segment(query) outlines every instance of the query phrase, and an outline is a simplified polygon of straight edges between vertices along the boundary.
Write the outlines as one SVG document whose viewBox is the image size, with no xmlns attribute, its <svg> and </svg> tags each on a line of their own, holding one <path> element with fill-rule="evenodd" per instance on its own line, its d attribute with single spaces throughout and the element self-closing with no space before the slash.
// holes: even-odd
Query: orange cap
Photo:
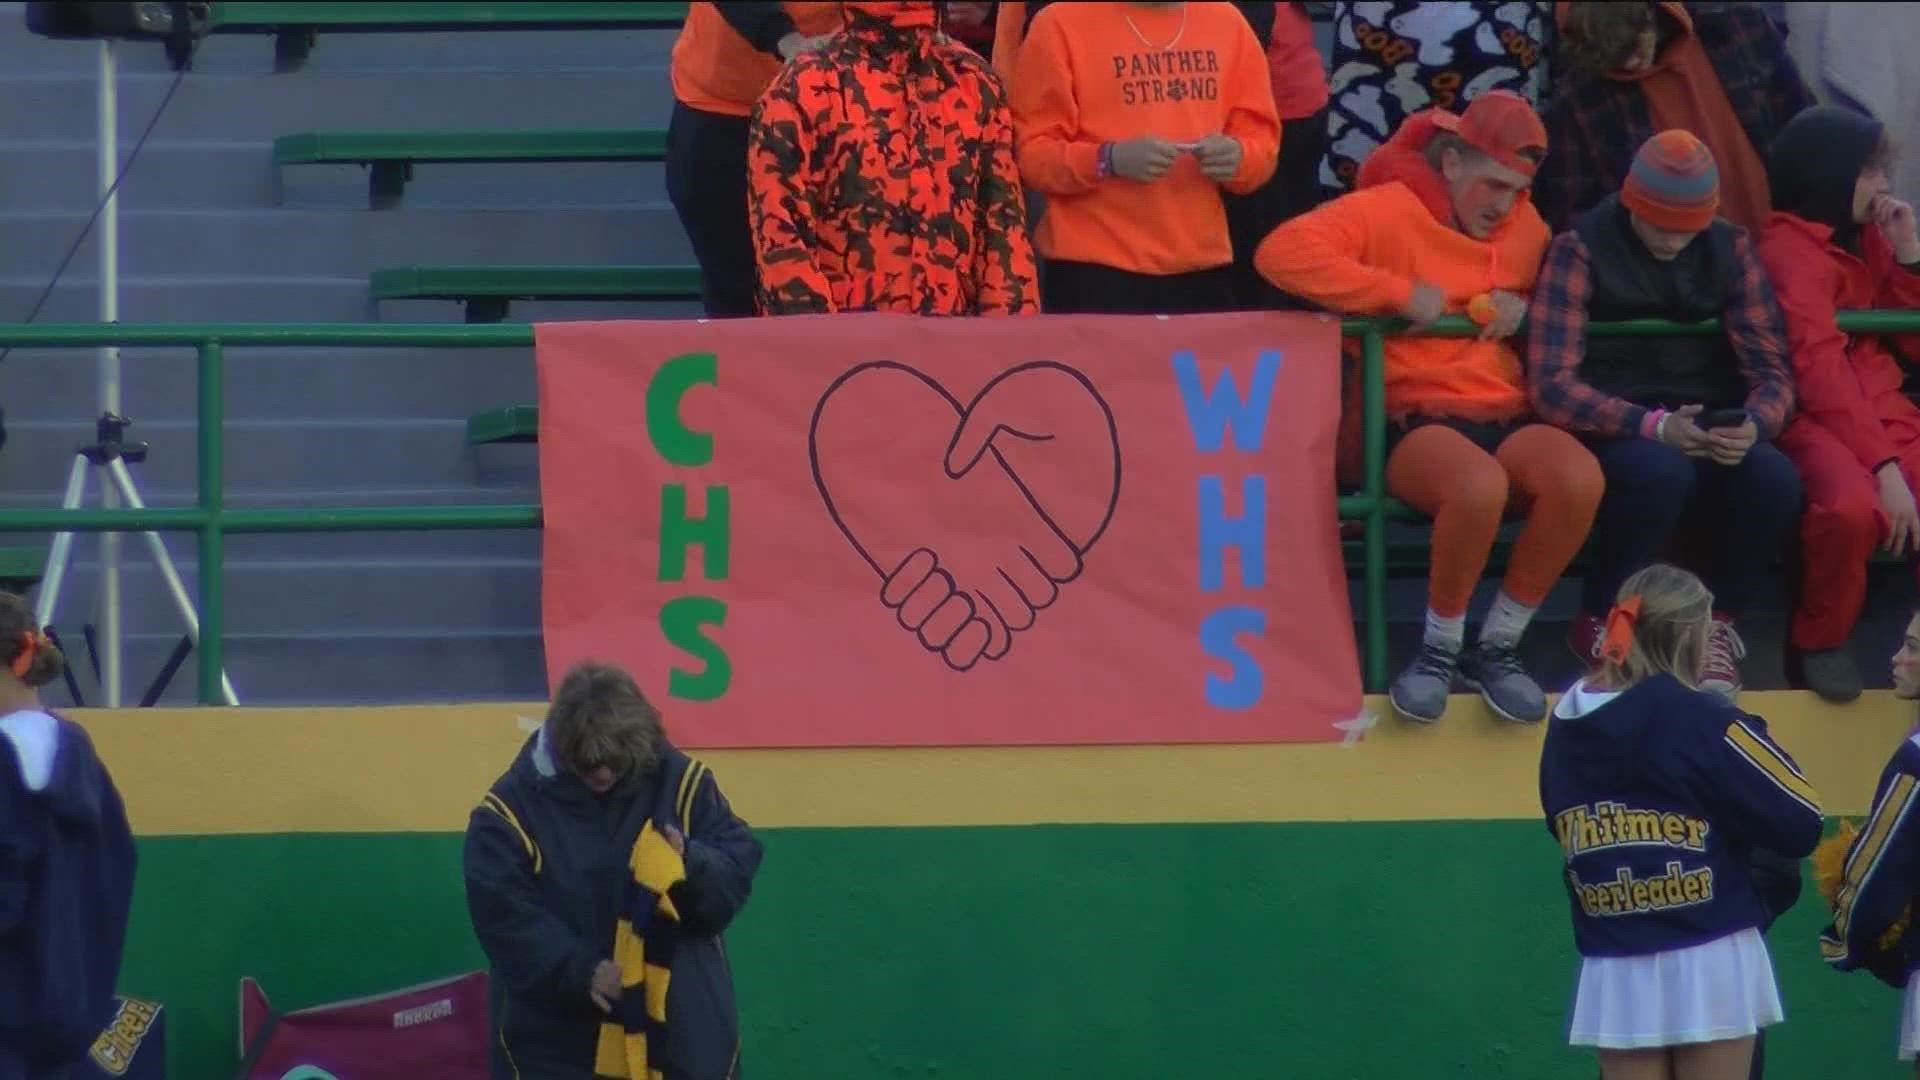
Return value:
<svg viewBox="0 0 1920 1080">
<path fill-rule="evenodd" d="M 1439 129 L 1453 133 L 1469 145 L 1493 158 L 1504 166 L 1531 178 L 1547 149 L 1547 135 L 1542 121 L 1526 99 L 1510 91 L 1494 90 L 1480 94 L 1469 105 L 1464 114 L 1456 114 L 1443 109 L 1434 109 L 1434 123 Z M 1533 151 L 1534 158 L 1523 156 L 1522 151 Z"/>
</svg>

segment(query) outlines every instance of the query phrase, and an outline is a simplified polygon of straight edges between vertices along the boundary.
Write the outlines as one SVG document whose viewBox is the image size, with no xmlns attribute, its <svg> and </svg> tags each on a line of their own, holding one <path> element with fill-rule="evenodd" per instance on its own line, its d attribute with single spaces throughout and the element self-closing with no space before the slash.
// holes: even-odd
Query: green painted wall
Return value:
<svg viewBox="0 0 1920 1080">
<path fill-rule="evenodd" d="M 1219 1076 L 1354 1080 L 1415 1076 L 1531 1079 L 1595 1076 L 1588 1057 L 1562 1045 L 1574 965 L 1554 847 L 1536 822 L 1402 824 L 771 830 L 756 896 L 729 941 L 747 1022 L 745 1064 L 753 1074 L 789 1080 Z M 419 982 L 479 966 L 460 895 L 459 836 L 440 835 L 146 838 L 123 987 L 168 1004 L 172 1076 L 197 1079 L 231 1075 L 238 977 L 253 973 L 282 1009 Z M 1893 1061 L 1898 995 L 1868 977 L 1831 974 L 1814 955 L 1819 905 L 1805 901 L 1771 936 L 1790 1021 L 1769 1039 L 1770 1076 L 1912 1077 Z"/>
</svg>

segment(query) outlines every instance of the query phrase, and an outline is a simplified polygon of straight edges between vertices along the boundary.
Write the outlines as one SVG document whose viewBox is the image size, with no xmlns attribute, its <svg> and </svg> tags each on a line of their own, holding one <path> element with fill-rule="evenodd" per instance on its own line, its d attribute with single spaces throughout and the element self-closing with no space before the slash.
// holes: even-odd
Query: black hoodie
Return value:
<svg viewBox="0 0 1920 1080">
<path fill-rule="evenodd" d="M 1833 244 L 1857 253 L 1860 227 L 1853 219 L 1853 200 L 1858 178 L 1884 136 L 1884 125 L 1869 116 L 1837 106 L 1817 106 L 1800 112 L 1776 134 L 1769 148 L 1767 167 L 1772 209 L 1834 228 Z"/>
<path fill-rule="evenodd" d="M 83 728 L 40 712 L 17 712 L 0 718 L 0 1080 L 45 1077 L 79 1061 L 113 1016 L 114 992 L 125 939 L 135 868 L 134 847 L 123 804 Z"/>
</svg>

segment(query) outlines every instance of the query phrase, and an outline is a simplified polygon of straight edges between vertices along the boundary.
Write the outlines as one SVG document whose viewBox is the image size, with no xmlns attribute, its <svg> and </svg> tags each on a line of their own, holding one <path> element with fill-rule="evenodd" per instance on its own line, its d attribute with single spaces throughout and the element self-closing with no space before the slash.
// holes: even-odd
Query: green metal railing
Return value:
<svg viewBox="0 0 1920 1080">
<path fill-rule="evenodd" d="M 528 529 L 542 524 L 539 505 L 227 508 L 224 499 L 224 452 L 226 352 L 229 347 L 531 348 L 534 330 L 529 324 L 400 326 L 344 324 L 282 325 L 225 324 L 0 326 L 0 348 L 194 348 L 198 357 L 198 493 L 190 507 L 0 510 L 0 532 L 193 532 L 198 538 L 198 594 L 201 628 L 196 660 L 200 701 L 218 704 L 224 663 L 224 539 L 228 534 L 357 531 L 411 531 Z M 1364 661 L 1367 686 L 1378 690 L 1386 679 L 1386 522 L 1405 511 L 1384 492 L 1385 421 L 1382 394 L 1385 338 L 1401 332 L 1396 321 L 1356 319 L 1343 323 L 1342 334 L 1362 340 L 1363 416 L 1363 489 L 1339 499 L 1339 517 L 1364 523 Z M 1840 329 L 1852 333 L 1920 333 L 1920 312 L 1851 312 L 1841 314 Z M 1592 334 L 1638 336 L 1715 331 L 1716 322 L 1686 326 L 1649 321 L 1590 326 Z M 1452 318 L 1420 331 L 1423 336 L 1465 337 L 1479 331 L 1464 319 Z"/>
<path fill-rule="evenodd" d="M 302 325 L 113 325 L 0 326 L 0 348 L 186 347 L 198 350 L 198 493 L 194 507 L 130 509 L 0 509 L 0 532 L 80 531 L 91 532 L 134 531 L 193 532 L 198 538 L 198 597 L 201 623 L 197 656 L 198 694 L 204 704 L 219 704 L 224 659 L 224 537 L 229 534 L 358 531 L 525 529 L 540 526 L 538 505 L 227 508 L 224 503 L 224 451 L 226 350 L 231 347 L 531 348 L 533 329 L 527 324 L 474 326 Z"/>
</svg>

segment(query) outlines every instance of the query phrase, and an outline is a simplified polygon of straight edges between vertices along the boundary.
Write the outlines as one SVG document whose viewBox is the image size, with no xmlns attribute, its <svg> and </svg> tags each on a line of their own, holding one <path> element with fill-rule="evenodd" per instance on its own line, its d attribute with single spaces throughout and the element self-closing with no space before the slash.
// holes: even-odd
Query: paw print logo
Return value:
<svg viewBox="0 0 1920 1080">
<path fill-rule="evenodd" d="M 1166 87 L 1166 96 L 1168 100 L 1177 103 L 1189 96 L 1187 85 L 1183 80 L 1174 80 Z"/>
</svg>

